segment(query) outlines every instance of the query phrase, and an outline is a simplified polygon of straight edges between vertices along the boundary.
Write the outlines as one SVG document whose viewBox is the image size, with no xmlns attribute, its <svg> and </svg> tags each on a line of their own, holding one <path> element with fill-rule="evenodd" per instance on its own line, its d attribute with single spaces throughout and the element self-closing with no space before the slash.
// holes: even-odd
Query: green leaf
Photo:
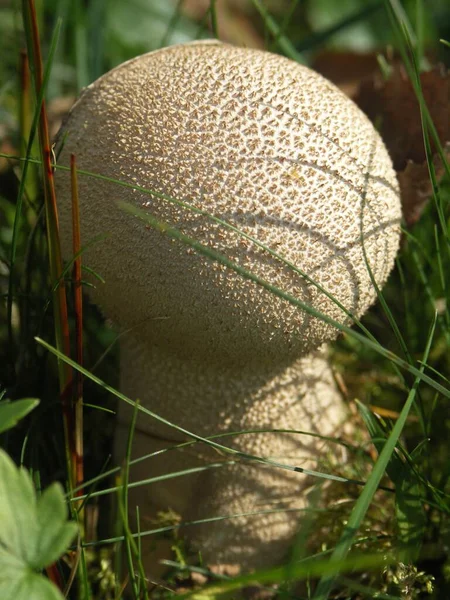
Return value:
<svg viewBox="0 0 450 600">
<path fill-rule="evenodd" d="M 13 462 L 4 451 L 0 449 L 0 544 L 17 557 L 26 557 L 30 549 L 30 541 L 36 538 L 37 525 L 35 515 L 35 492 L 29 473 L 23 469 L 18 469 Z"/>
<path fill-rule="evenodd" d="M 0 597 L 4 600 L 62 600 L 63 597 L 59 590 L 47 579 L 35 572 L 31 571 L 26 571 L 22 568 L 3 568 L 3 562 L 0 574 Z"/>
<path fill-rule="evenodd" d="M 64 493 L 61 485 L 55 483 L 46 489 L 38 501 L 37 510 L 37 519 L 40 527 L 35 556 L 33 562 L 34 568 L 41 568 L 56 561 L 67 548 L 77 532 L 77 524 L 73 522 L 66 522 L 67 508 L 64 498 Z"/>
<path fill-rule="evenodd" d="M 76 523 L 67 521 L 67 508 L 62 487 L 58 482 L 48 487 L 38 499 L 30 475 L 26 469 L 17 467 L 8 455 L 0 448 L 0 599 L 5 600 L 28 600 L 32 598 L 38 600 L 62 600 L 62 593 L 38 571 L 56 561 L 66 550 L 77 531 Z"/>
<path fill-rule="evenodd" d="M 12 428 L 24 417 L 30 412 L 39 404 L 39 400 L 34 398 L 28 398 L 11 402 L 8 400 L 0 404 L 0 433 Z"/>
</svg>

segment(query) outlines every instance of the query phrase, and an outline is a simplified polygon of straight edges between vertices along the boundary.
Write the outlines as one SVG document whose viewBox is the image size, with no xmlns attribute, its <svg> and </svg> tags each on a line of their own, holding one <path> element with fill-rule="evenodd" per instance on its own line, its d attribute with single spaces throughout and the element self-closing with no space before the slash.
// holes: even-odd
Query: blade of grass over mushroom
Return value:
<svg viewBox="0 0 450 600">
<path fill-rule="evenodd" d="M 128 515 L 128 499 L 129 477 L 131 454 L 138 410 L 139 405 L 139 401 L 137 401 L 133 411 L 132 419 L 130 423 L 124 465 L 121 475 L 122 485 L 118 487 L 120 509 L 123 528 L 125 532 L 125 553 L 129 575 L 131 582 L 133 594 L 136 600 L 139 596 L 138 584 L 136 580 L 136 575 L 134 570 L 132 548 L 129 526 Z"/>
<path fill-rule="evenodd" d="M 250 236 L 245 235 L 236 228 L 229 224 L 213 216 L 206 212 L 185 203 L 177 201 L 165 195 L 152 192 L 137 186 L 114 180 L 114 182 L 121 186 L 128 187 L 151 194 L 164 200 L 170 201 L 198 213 L 208 216 L 213 220 L 241 234 L 248 239 L 254 242 L 284 262 L 298 272 L 322 291 L 333 300 L 335 299 L 304 273 L 275 252 L 266 247 Z M 384 349 L 377 343 L 370 343 L 370 340 L 362 336 L 358 336 L 357 332 L 339 324 L 332 322 L 335 326 L 368 345 L 388 358 L 392 358 L 395 363 L 416 375 L 419 372 L 412 366 L 406 366 L 406 363 L 390 352 Z M 79 170 L 77 173 L 110 181 L 110 178 L 84 171 Z M 340 304 L 336 302 L 348 315 L 349 313 Z M 428 377 L 428 382 L 433 385 L 432 380 Z M 131 211 L 136 214 L 136 209 L 131 209 Z M 422 377 L 427 381 L 427 375 Z M 438 390 L 442 392 L 443 387 Z M 146 212 L 144 218 L 148 216 Z M 444 395 L 448 394 L 445 390 Z M 65 167 L 57 167 L 63 169 Z M 308 308 L 304 309 L 308 312 Z"/>
<path fill-rule="evenodd" d="M 281 464 L 274 461 L 240 452 L 212 441 L 213 437 L 224 437 L 224 433 L 208 438 L 204 438 L 186 430 L 162 418 L 143 407 L 139 406 L 139 410 L 148 415 L 160 421 L 193 438 L 198 442 L 203 442 L 216 448 L 243 459 L 250 460 L 287 470 L 299 472 L 321 478 L 328 479 L 345 483 L 353 483 L 357 485 L 365 485 L 365 482 L 360 481 L 304 469 L 300 467 L 291 466 L 286 464 Z M 82 372 L 85 376 L 126 402 L 134 406 L 135 403 L 100 380 L 68 358 L 61 355 L 61 360 L 67 360 L 72 367 Z M 198 468 L 191 471 L 182 471 L 145 481 L 144 483 L 149 483 L 181 476 L 203 470 L 206 468 Z M 134 460 L 133 464 L 150 457 L 158 455 L 165 451 L 188 445 L 195 442 L 186 442 Z M 91 493 L 77 499 L 85 500 L 89 496 L 93 497 L 117 491 L 117 488 L 109 488 L 109 489 Z M 36 340 L 50 351 L 57 355 L 58 351 L 42 340 Z M 219 468 L 223 466 L 223 463 L 219 463 L 208 468 Z M 142 481 L 129 485 L 133 487 L 144 484 Z M 378 488 L 388 491 L 394 491 L 390 488 L 381 486 Z M 95 478 L 91 481 L 97 481 L 110 473 Z M 235 433 L 231 432 L 226 435 L 235 435 Z M 110 471 L 117 472 L 117 469 Z"/>
<path fill-rule="evenodd" d="M 173 479 L 224 467 L 237 464 L 237 461 L 229 460 L 217 463 L 210 463 L 206 465 L 175 472 L 166 473 L 162 475 L 136 481 L 128 484 L 127 488 L 135 488 L 167 480 Z M 278 463 L 269 459 L 250 455 L 235 451 L 227 447 L 227 451 L 236 452 L 240 458 L 257 461 L 267 465 L 296 471 L 311 476 L 343 483 L 350 483 L 357 485 L 364 486 L 366 482 L 346 478 L 334 475 Z M 87 498 L 92 498 L 117 492 L 123 486 L 115 486 L 78 497 L 76 500 L 81 500 Z M 384 488 L 382 489 L 393 492 L 393 488 Z M 203 438 L 208 441 L 210 438 Z"/>
<path fill-rule="evenodd" d="M 162 475 L 139 480 L 128 484 L 128 488 L 135 488 L 163 481 L 191 475 L 236 464 L 239 461 L 227 460 L 198 467 L 167 473 Z M 256 460 L 267 465 L 290 470 L 296 470 L 306 475 L 310 475 L 317 478 L 347 483 L 360 486 L 364 486 L 367 482 L 315 471 L 295 467 L 288 465 L 277 463 L 269 459 L 238 453 L 240 458 L 251 460 Z M 105 488 L 97 491 L 92 491 L 76 498 L 68 498 L 72 503 L 81 500 L 85 503 L 92 498 L 116 493 L 122 489 L 122 485 Z M 168 451 L 179 449 L 199 442 L 199 440 L 179 444 L 142 456 L 130 461 L 130 466 L 160 455 Z M 442 504 L 442 497 L 439 496 L 439 492 L 415 473 L 421 484 L 429 489 L 436 498 L 436 502 L 431 504 L 436 508 L 440 508 L 448 512 Z M 92 479 L 84 484 L 84 488 L 88 488 L 89 486 L 113 475 L 120 471 L 120 467 L 116 467 Z M 382 446 L 386 440 L 386 436 L 372 437 L 372 442 Z M 380 485 L 378 489 L 391 493 L 395 492 L 394 488 Z M 430 503 L 430 498 L 421 495 L 420 501 Z M 221 436 L 209 436 L 204 438 L 207 441 Z M 227 447 L 223 449 L 234 451 Z"/>
<path fill-rule="evenodd" d="M 158 231 L 192 248 L 200 254 L 231 269 L 246 279 L 250 280 L 312 316 L 317 318 L 356 339 L 407 371 L 415 375 L 448 398 L 450 398 L 450 391 L 424 373 L 422 369 L 417 369 L 413 366 L 379 344 L 374 342 L 348 327 L 338 322 L 313 308 L 306 303 L 296 298 L 238 265 L 213 249 L 209 248 L 186 235 L 177 229 L 156 219 L 146 212 L 126 203 L 118 202 L 119 206 L 125 211 L 139 218 Z"/>
<path fill-rule="evenodd" d="M 213 439 L 200 436 L 193 432 L 173 423 L 151 411 L 145 407 L 138 405 L 138 410 L 144 414 L 196 440 L 233 456 L 286 470 L 313 476 L 324 479 L 346 483 L 354 483 L 358 485 L 365 485 L 363 481 L 354 480 L 343 477 L 307 469 L 297 466 L 282 463 L 269 459 L 240 451 L 223 445 L 216 442 Z M 66 362 L 72 367 L 97 384 L 131 406 L 135 407 L 137 405 L 132 400 L 116 390 L 63 354 L 42 339 L 35 338 L 37 342 L 48 350 L 57 357 Z M 102 491 L 94 494 L 102 496 Z M 182 471 L 177 476 L 186 473 L 186 471 Z M 170 476 L 165 475 L 159 479 Z M 78 499 L 84 499 L 83 495 Z"/>
<path fill-rule="evenodd" d="M 279 253 L 264 244 L 259 240 L 241 230 L 237 227 L 226 221 L 206 211 L 184 201 L 179 200 L 171 196 L 133 184 L 81 169 L 77 169 L 78 175 L 90 177 L 100 180 L 107 181 L 119 186 L 141 192 L 148 195 L 173 204 L 187 210 L 206 217 L 212 221 L 217 223 L 251 242 L 281 262 L 294 272 L 297 273 L 309 283 L 315 287 L 328 298 L 366 334 L 372 341 L 376 343 L 376 339 L 373 335 L 352 312 L 347 309 L 339 300 L 305 272 Z M 97 236 L 84 248 L 88 248 L 93 243 L 101 240 L 104 236 Z M 54 165 L 55 168 L 61 170 L 68 170 L 67 167 L 60 165 Z M 21 158 L 0 153 L 0 157 L 5 156 L 19 160 Z M 62 272 L 66 274 L 68 270 L 67 268 Z M 68 263 L 72 265 L 73 259 Z"/>
<path fill-rule="evenodd" d="M 395 449 L 414 401 L 421 378 L 417 376 L 393 429 L 382 450 L 366 485 L 358 499 L 351 513 L 337 546 L 330 559 L 330 563 L 339 562 L 347 556 L 353 544 L 356 534 L 359 529 L 390 460 Z M 335 585 L 336 576 L 323 576 L 317 587 L 313 600 L 326 600 Z M 435 330 L 436 320 L 432 324 L 423 358 L 422 372 L 427 362 Z"/>
<path fill-rule="evenodd" d="M 199 519 L 192 521 L 186 521 L 171 525 L 163 526 L 153 529 L 131 533 L 131 537 L 135 539 L 172 532 L 184 528 L 193 527 L 207 523 L 213 523 L 219 521 L 233 520 L 239 517 L 245 517 L 258 516 L 266 514 L 275 514 L 281 511 L 286 512 L 300 513 L 312 511 L 316 512 L 326 512 L 328 509 L 310 509 L 300 508 L 278 509 L 268 509 L 252 511 L 244 513 L 239 513 Z M 113 544 L 125 541 L 125 536 L 121 535 L 90 542 L 85 542 L 83 547 L 95 547 L 100 545 Z M 120 485 L 116 489 L 121 490 Z"/>
<path fill-rule="evenodd" d="M 81 244 L 78 187 L 76 168 L 76 160 L 74 155 L 71 155 L 72 204 L 73 251 L 77 257 L 73 263 L 73 292 L 74 296 L 75 330 L 76 360 L 78 364 L 83 364 L 83 303 L 81 281 Z M 75 455 L 72 460 L 75 467 L 75 473 L 74 480 L 75 486 L 79 486 L 84 479 L 83 458 L 83 380 L 81 374 L 77 372 L 75 376 L 74 397 Z"/>
<path fill-rule="evenodd" d="M 265 26 L 268 32 L 273 36 L 276 41 L 278 46 L 286 56 L 301 64 L 305 62 L 304 58 L 296 49 L 287 36 L 283 34 L 279 26 L 270 14 L 268 10 L 260 0 L 251 0 L 253 5 L 260 15 Z"/>
<path fill-rule="evenodd" d="M 288 429 L 256 429 L 254 430 L 246 430 L 227 432 L 223 432 L 205 437 L 208 440 L 213 440 L 219 438 L 233 437 L 243 435 L 264 433 L 291 434 L 306 435 L 345 447 L 346 449 L 355 453 L 360 452 L 360 448 L 352 445 L 344 440 L 321 435 L 311 432 Z M 130 460 L 130 466 L 132 466 L 170 451 L 177 450 L 198 444 L 199 440 L 192 440 L 167 447 L 151 453 Z M 120 471 L 121 467 L 115 467 L 103 473 L 84 482 L 84 485 L 78 488 L 74 488 L 73 493 L 79 492 L 83 488 L 87 489 L 101 481 L 110 477 Z M 81 498 L 85 501 L 94 493 L 92 491 Z M 387 491 L 393 492 L 394 490 L 390 488 L 383 488 Z M 110 488 L 110 492 L 116 491 L 116 488 Z M 71 501 L 75 501 L 75 498 L 70 498 Z M 94 407 L 95 408 L 102 409 L 102 407 Z"/>
<path fill-rule="evenodd" d="M 213 523 L 219 521 L 233 520 L 239 517 L 248 517 L 257 516 L 265 514 L 275 514 L 280 512 L 301 513 L 326 513 L 333 512 L 334 509 L 326 508 L 276 508 L 274 509 L 268 509 L 251 511 L 243 513 L 228 514 L 189 521 L 185 521 L 165 526 L 158 527 L 154 529 L 130 533 L 133 539 L 141 538 L 172 532 L 180 529 L 192 527 L 207 523 Z M 124 536 L 121 535 L 84 543 L 84 548 L 95 547 L 101 545 L 117 544 L 124 541 Z M 296 565 L 310 562 L 332 554 L 334 548 L 327 549 L 296 561 Z M 356 539 L 354 545 L 355 547 L 361 544 L 379 539 L 386 539 L 390 537 L 380 533 L 380 535 L 362 536 Z M 286 567 L 284 564 L 283 569 L 285 575 Z M 295 572 L 291 575 L 296 578 Z"/>
</svg>

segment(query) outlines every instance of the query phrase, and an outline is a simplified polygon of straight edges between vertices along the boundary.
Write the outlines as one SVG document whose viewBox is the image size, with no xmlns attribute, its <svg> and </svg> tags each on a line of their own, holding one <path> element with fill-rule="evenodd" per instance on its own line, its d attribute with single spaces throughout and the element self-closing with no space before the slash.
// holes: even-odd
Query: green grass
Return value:
<svg viewBox="0 0 450 600">
<path fill-rule="evenodd" d="M 332 22 L 326 21 L 337 7 L 333 0 L 268 2 L 249 0 L 247 8 L 270 49 L 307 64 L 318 51 L 362 37 L 377 50 L 390 43 L 398 50 L 419 102 L 432 197 L 420 221 L 404 235 L 396 267 L 376 306 L 352 327 L 345 327 L 175 228 L 133 208 L 122 206 L 152 227 L 341 331 L 332 351 L 333 366 L 345 383 L 354 422 L 365 428 L 350 439 L 329 439 L 329 448 L 341 448 L 348 460 L 324 456 L 320 469 L 309 470 L 237 451 L 227 445 L 227 435 L 201 436 L 165 419 L 117 391 L 117 340 L 93 306 L 85 306 L 83 335 L 85 351 L 83 366 L 68 356 L 76 342 L 65 338 L 81 309 L 67 293 L 68 318 L 65 314 L 65 282 L 73 265 L 62 266 L 51 198 L 52 172 L 40 167 L 48 160 L 46 134 L 41 112 L 45 101 L 62 94 L 75 93 L 108 69 L 130 57 L 166 44 L 206 35 L 208 25 L 216 38 L 221 32 L 219 2 L 212 2 L 200 23 L 195 23 L 183 14 L 183 2 L 133 1 L 128 10 L 119 1 L 82 3 L 59 0 L 43 0 L 36 6 L 40 37 L 36 38 L 28 2 L 0 9 L 1 49 L 6 59 L 0 67 L 0 124 L 4 120 L 15 151 L 0 151 L 10 161 L 0 173 L 0 291 L 4 301 L 0 308 L 0 416 L 1 446 L 28 470 L 38 493 L 57 479 L 66 485 L 67 516 L 78 523 L 79 538 L 65 562 L 59 559 L 70 540 L 30 561 L 25 551 L 15 555 L 14 543 L 5 556 L 4 503 L 0 497 L 0 566 L 20 557 L 23 575 L 29 567 L 46 570 L 46 576 L 73 598 L 96 599 L 119 598 L 128 577 L 131 598 L 171 597 L 187 578 L 183 596 L 198 598 L 236 597 L 246 587 L 256 582 L 265 589 L 276 583 L 279 597 L 321 600 L 331 598 L 444 599 L 450 586 L 449 535 L 450 489 L 448 400 L 450 396 L 450 315 L 448 274 L 450 270 L 450 171 L 421 90 L 419 71 L 428 62 L 427 50 L 443 52 L 438 25 L 449 12 L 442 1 L 346 1 Z M 310 506 L 299 514 L 300 531 L 288 563 L 252 574 L 233 577 L 215 575 L 188 553 L 182 532 L 207 521 L 234 519 L 237 515 L 225 515 L 182 524 L 173 515 L 137 532 L 130 530 L 127 514 L 129 488 L 165 479 L 189 477 L 191 471 L 218 469 L 240 460 L 306 473 L 316 485 Z M 112 465 L 109 456 L 115 404 L 112 398 L 183 433 L 190 441 L 165 449 L 164 453 L 201 443 L 216 449 L 226 458 L 196 469 L 174 472 L 135 483 L 128 482 L 131 464 L 152 459 L 152 454 L 131 461 L 132 426 L 124 465 Z M 177 560 L 166 561 L 169 572 L 160 586 L 146 583 L 140 552 L 140 537 L 167 535 Z M 81 484 L 75 473 L 75 431 L 80 430 L 73 402 L 64 390 L 76 373 L 84 374 L 84 478 Z M 225 221 L 161 193 L 157 198 L 203 215 L 247 238 L 300 274 L 298 267 Z M 18 78 L 14 67 L 22 47 L 27 47 L 33 74 Z M 97 525 L 96 540 L 88 539 L 87 517 L 94 515 L 97 501 L 104 516 Z M 432 160 L 433 143 L 445 164 L 445 177 L 438 182 Z M 66 527 L 59 496 L 53 502 L 59 512 L 48 531 Z M 369 405 L 396 412 L 396 418 L 376 418 Z M 188 574 L 203 574 L 208 583 L 195 587 Z M 33 576 L 31 584 L 48 589 L 47 579 Z M 328 483 L 325 502 L 318 501 L 324 483 Z M 16 544 L 24 544 L 27 536 L 19 530 Z M 0 571 L 0 587 L 12 594 Z M 40 75 L 39 49 L 44 53 L 44 67 Z M 29 493 L 29 483 L 22 483 L 21 497 Z M 114 518 L 110 506 L 115 499 L 119 507 Z M 138 192 L 156 195 L 154 191 L 133 186 Z M 251 435 L 256 432 L 240 431 L 228 435 Z M 9 463 L 2 471 L 14 478 Z M 80 170 L 78 176 L 100 177 Z M 83 262 L 83 248 L 75 254 Z M 49 498 L 56 488 L 40 497 Z"/>
</svg>

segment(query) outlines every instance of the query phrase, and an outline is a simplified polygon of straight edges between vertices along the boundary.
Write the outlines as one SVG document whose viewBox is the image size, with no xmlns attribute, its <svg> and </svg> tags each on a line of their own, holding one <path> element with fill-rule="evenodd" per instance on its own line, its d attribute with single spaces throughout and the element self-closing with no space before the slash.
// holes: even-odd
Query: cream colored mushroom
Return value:
<svg viewBox="0 0 450 600">
<path fill-rule="evenodd" d="M 376 299 L 367 264 L 380 287 L 392 268 L 399 241 L 400 203 L 395 174 L 382 140 L 362 112 L 333 85 L 309 69 L 274 54 L 212 42 L 197 42 L 163 49 L 131 60 L 101 77 L 83 92 L 63 127 L 65 142 L 59 163 L 68 165 L 70 153 L 75 153 L 79 168 L 127 183 L 129 187 L 85 176 L 79 178 L 83 245 L 104 232 L 110 235 L 87 250 L 83 261 L 107 280 L 89 293 L 124 334 L 121 340 L 121 391 L 167 419 L 202 436 L 253 429 L 290 429 L 330 435 L 337 433 L 346 414 L 321 345 L 337 336 L 338 331 L 234 272 L 159 233 L 116 206 L 119 199 L 146 211 L 343 324 L 351 321 L 335 303 L 277 257 L 232 230 L 204 216 L 143 192 L 142 187 L 178 199 L 224 220 L 286 258 L 322 286 L 357 317 Z M 217 464 L 230 459 L 198 445 L 181 452 L 168 452 L 137 467 L 132 476 L 142 479 L 213 462 L 216 467 L 133 490 L 129 506 L 140 504 L 141 528 L 147 529 L 146 516 L 169 506 L 188 520 L 257 512 L 184 530 L 206 562 L 239 563 L 244 569 L 281 561 L 299 522 L 305 487 L 311 483 L 304 475 L 253 463 Z M 323 453 L 323 443 L 316 437 L 287 433 L 257 433 L 224 438 L 222 442 L 244 452 L 303 467 L 311 467 Z M 139 420 L 134 454 L 145 454 L 185 439 L 176 430 L 144 417 Z M 70 257 L 70 182 L 67 172 L 56 171 L 65 257 Z M 120 460 L 132 412 L 124 404 L 118 413 L 117 456 Z"/>
</svg>

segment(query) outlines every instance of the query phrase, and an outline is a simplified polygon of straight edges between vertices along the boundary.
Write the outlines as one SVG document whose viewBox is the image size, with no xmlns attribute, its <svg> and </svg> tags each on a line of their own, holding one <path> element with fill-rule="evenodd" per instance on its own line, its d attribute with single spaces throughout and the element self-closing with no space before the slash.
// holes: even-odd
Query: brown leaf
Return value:
<svg viewBox="0 0 450 600">
<path fill-rule="evenodd" d="M 406 225 L 410 227 L 418 221 L 432 193 L 432 184 L 429 175 L 428 165 L 425 160 L 421 165 L 409 160 L 404 170 L 397 173 L 401 192 L 403 214 Z M 439 157 L 436 154 L 433 160 L 437 181 L 441 178 L 444 173 L 444 169 Z M 447 144 L 446 150 L 447 160 L 450 160 L 450 148 Z"/>
<path fill-rule="evenodd" d="M 381 134 L 388 148 L 397 171 L 403 170 L 409 160 L 420 164 L 426 159 L 425 155 L 419 105 L 412 85 L 402 66 L 395 66 L 388 81 L 384 81 L 379 73 L 370 79 L 363 81 L 354 100 L 373 122 L 381 121 Z M 450 90 L 450 78 L 443 68 L 437 67 L 432 70 L 421 74 L 421 84 L 424 97 L 442 144 L 450 140 L 450 125 L 449 112 Z"/>
<path fill-rule="evenodd" d="M 362 80 L 374 75 L 378 69 L 378 61 L 375 53 L 358 53 L 350 51 L 323 51 L 315 57 L 311 66 L 315 70 L 331 81 L 347 95 L 351 97 L 357 93 Z"/>
<path fill-rule="evenodd" d="M 354 100 L 375 124 L 380 124 L 380 132 L 392 158 L 399 179 L 405 223 L 410 226 L 418 220 L 431 194 L 432 189 L 427 166 L 419 104 L 412 85 L 402 65 L 396 65 L 392 71 L 391 77 L 386 81 L 378 74 L 362 82 Z M 450 77 L 443 67 L 436 67 L 420 75 L 423 95 L 441 143 L 444 148 L 450 140 Z M 436 155 L 436 146 L 431 139 L 434 162 L 438 179 L 443 175 L 443 169 Z"/>
</svg>

